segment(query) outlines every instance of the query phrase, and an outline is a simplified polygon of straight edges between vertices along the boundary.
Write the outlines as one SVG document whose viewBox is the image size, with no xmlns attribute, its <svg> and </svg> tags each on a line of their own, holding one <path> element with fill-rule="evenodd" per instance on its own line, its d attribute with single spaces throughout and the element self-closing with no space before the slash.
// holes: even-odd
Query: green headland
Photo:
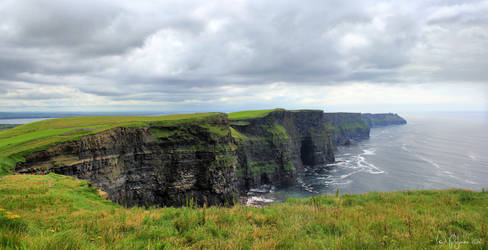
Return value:
<svg viewBox="0 0 488 250">
<path fill-rule="evenodd" d="M 102 116 L 84 117 L 62 118 L 52 119 L 40 121 L 19 126 L 12 129 L 4 130 L 0 130 L 0 176 L 9 173 L 16 163 L 23 160 L 24 156 L 36 151 L 42 150 L 62 142 L 75 141 L 87 135 L 94 134 L 118 127 L 139 127 L 148 126 L 152 123 L 176 124 L 183 123 L 206 118 L 217 115 L 219 113 L 198 113 L 194 114 L 184 114 L 160 116 Z"/>
</svg>

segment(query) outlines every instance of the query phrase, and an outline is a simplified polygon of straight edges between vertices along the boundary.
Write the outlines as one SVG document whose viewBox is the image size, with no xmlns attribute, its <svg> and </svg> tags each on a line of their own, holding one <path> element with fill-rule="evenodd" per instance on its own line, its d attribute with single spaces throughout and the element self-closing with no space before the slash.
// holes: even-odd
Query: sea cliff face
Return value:
<svg viewBox="0 0 488 250">
<path fill-rule="evenodd" d="M 355 142 L 369 138 L 370 129 L 363 119 L 360 113 L 325 113 L 324 117 L 324 121 L 326 125 L 330 132 L 332 138 L 333 144 L 337 146 L 344 145 L 348 145 Z"/>
<path fill-rule="evenodd" d="M 302 170 L 303 165 L 316 165 L 334 161 L 333 147 L 330 135 L 324 123 L 324 111 L 316 110 L 288 111 L 281 110 L 272 112 L 265 117 L 235 121 L 231 121 L 231 126 L 234 131 L 238 148 L 238 160 L 237 177 L 239 190 L 244 191 L 265 184 L 270 184 L 278 186 L 296 182 L 296 172 Z"/>
<path fill-rule="evenodd" d="M 390 125 L 398 125 L 407 124 L 406 120 L 399 116 L 398 114 L 390 113 L 375 114 L 365 113 L 366 114 L 361 114 L 362 119 L 367 123 L 369 127 L 387 126 Z"/>
<path fill-rule="evenodd" d="M 27 157 L 25 162 L 17 164 L 16 171 L 20 173 L 50 172 L 75 176 L 79 178 L 88 180 L 94 185 L 106 192 L 111 200 L 127 206 L 140 205 L 179 206 L 184 205 L 191 200 L 197 204 L 219 205 L 224 204 L 233 204 L 237 191 L 234 185 L 235 171 L 237 164 L 236 147 L 231 136 L 227 116 L 223 114 L 202 121 L 178 124 L 174 126 L 154 123 L 149 127 L 117 128 L 97 134 L 84 137 L 79 141 L 60 144 L 46 150 L 34 153 Z"/>
<path fill-rule="evenodd" d="M 222 205 L 235 203 L 239 195 L 264 184 L 279 186 L 295 183 L 298 171 L 303 171 L 303 165 L 317 165 L 334 162 L 334 148 L 339 145 L 346 145 L 369 137 L 369 127 L 360 113 L 325 113 L 320 110 L 275 110 L 263 116 L 243 119 L 229 119 L 225 113 L 199 120 L 187 122 L 151 122 L 148 126 L 136 127 L 120 127 L 84 137 L 77 141 L 62 143 L 44 150 L 32 153 L 26 157 L 24 162 L 17 163 L 15 171 L 19 173 L 41 173 L 52 172 L 60 174 L 69 175 L 88 180 L 98 188 L 108 193 L 108 198 L 126 206 L 182 206 L 191 201 L 199 205 Z"/>
</svg>

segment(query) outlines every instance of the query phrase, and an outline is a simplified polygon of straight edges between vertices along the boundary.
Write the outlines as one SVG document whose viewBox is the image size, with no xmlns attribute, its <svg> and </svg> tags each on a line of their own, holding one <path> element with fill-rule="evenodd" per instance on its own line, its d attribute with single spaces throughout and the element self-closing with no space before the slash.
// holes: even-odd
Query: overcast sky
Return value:
<svg viewBox="0 0 488 250">
<path fill-rule="evenodd" d="M 488 1 L 438 1 L 434 0 L 408 1 L 346 1 L 342 0 L 272 1 L 209 1 L 122 1 L 86 0 L 82 1 L 38 0 L 0 0 L 0 111 L 124 111 L 128 110 L 173 111 L 226 111 L 280 107 L 292 109 L 313 108 L 335 111 L 392 112 L 431 110 L 488 110 Z"/>
</svg>

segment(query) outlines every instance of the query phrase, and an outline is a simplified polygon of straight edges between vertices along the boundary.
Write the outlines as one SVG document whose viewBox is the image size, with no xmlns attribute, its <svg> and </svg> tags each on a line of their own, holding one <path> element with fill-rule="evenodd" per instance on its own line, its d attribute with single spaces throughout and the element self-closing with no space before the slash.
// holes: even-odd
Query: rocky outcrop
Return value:
<svg viewBox="0 0 488 250">
<path fill-rule="evenodd" d="M 236 147 L 231 136 L 227 116 L 223 114 L 203 120 L 177 124 L 153 123 L 148 127 L 117 128 L 97 134 L 84 137 L 79 141 L 60 144 L 43 151 L 34 153 L 27 157 L 25 162 L 17 164 L 16 171 L 20 173 L 47 172 L 69 175 L 88 180 L 94 185 L 106 192 L 111 200 L 127 206 L 139 205 L 180 206 L 192 200 L 197 204 L 218 205 L 233 204 L 236 199 L 237 191 L 234 186 L 237 161 Z"/>
<path fill-rule="evenodd" d="M 366 114 L 361 114 L 362 119 L 367 123 L 369 127 L 387 126 L 390 125 L 398 125 L 407 124 L 406 120 L 399 116 L 398 114 L 390 113 L 375 114 L 365 113 Z"/>
</svg>

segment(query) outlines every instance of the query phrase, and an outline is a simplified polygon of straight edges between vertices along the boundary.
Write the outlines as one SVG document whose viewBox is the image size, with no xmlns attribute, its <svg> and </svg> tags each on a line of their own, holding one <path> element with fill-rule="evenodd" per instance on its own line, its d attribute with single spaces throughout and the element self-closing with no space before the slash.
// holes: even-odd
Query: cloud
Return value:
<svg viewBox="0 0 488 250">
<path fill-rule="evenodd" d="M 1 109 L 37 104 L 71 107 L 79 105 L 81 96 L 92 103 L 114 108 L 130 103 L 140 108 L 184 108 L 192 104 L 196 109 L 213 108 L 227 104 L 231 100 L 268 106 L 286 101 L 306 105 L 301 100 L 314 100 L 314 97 L 296 96 L 292 89 L 299 93 L 324 87 L 340 87 L 346 90 L 352 83 L 367 86 L 423 86 L 418 84 L 437 84 L 456 83 L 484 90 L 483 85 L 487 83 L 488 49 L 488 1 L 417 1 L 399 2 L 366 0 L 351 4 L 340 0 L 309 1 L 305 4 L 294 1 L 258 1 L 254 0 L 224 1 L 140 1 L 90 0 L 79 2 L 56 0 L 49 1 L 5 0 L 0 3 L 0 82 L 4 82 L 0 91 Z M 434 103 L 437 98 L 434 93 L 427 91 Z M 404 100 L 412 102 L 407 95 L 400 95 Z M 288 100 L 284 92 L 297 98 Z M 282 92 L 275 89 L 277 83 L 281 84 Z"/>
</svg>

